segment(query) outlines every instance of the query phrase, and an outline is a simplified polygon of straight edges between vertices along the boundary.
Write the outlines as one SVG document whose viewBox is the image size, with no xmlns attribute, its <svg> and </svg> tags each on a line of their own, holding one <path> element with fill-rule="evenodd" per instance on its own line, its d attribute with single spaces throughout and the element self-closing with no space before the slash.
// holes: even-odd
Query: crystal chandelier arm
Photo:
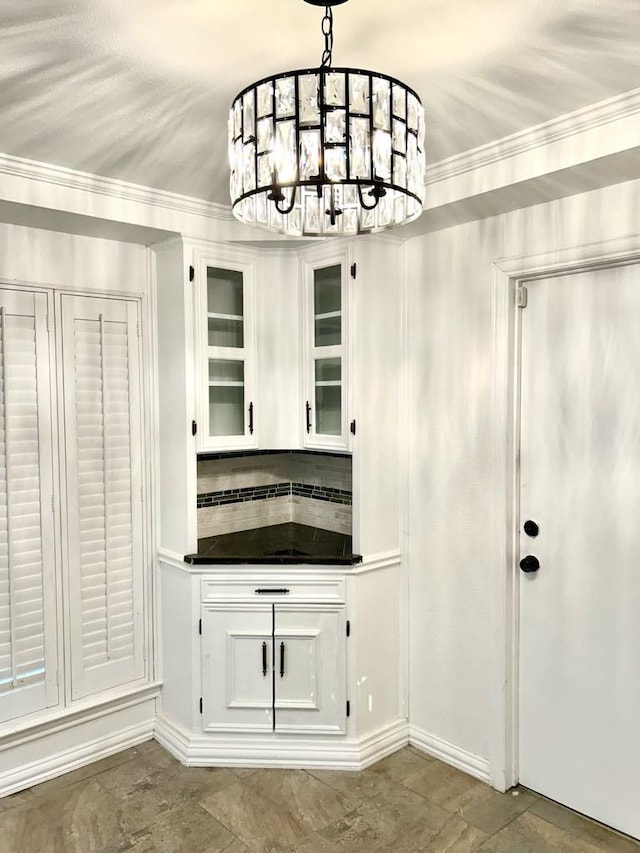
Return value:
<svg viewBox="0 0 640 853">
<path fill-rule="evenodd" d="M 364 198 L 362 191 L 362 187 L 359 182 L 357 185 L 359 200 L 360 204 L 364 210 L 372 210 L 376 208 L 378 204 L 380 196 L 377 194 L 373 194 L 374 200 L 373 204 L 369 205 L 365 203 Z"/>
<path fill-rule="evenodd" d="M 272 199 L 274 202 L 275 207 L 278 212 L 283 215 L 288 215 L 293 209 L 295 205 L 296 199 L 297 187 L 291 187 L 291 202 L 288 208 L 280 208 L 280 202 L 284 201 L 284 196 L 280 193 L 280 197 L 276 197 Z"/>
</svg>

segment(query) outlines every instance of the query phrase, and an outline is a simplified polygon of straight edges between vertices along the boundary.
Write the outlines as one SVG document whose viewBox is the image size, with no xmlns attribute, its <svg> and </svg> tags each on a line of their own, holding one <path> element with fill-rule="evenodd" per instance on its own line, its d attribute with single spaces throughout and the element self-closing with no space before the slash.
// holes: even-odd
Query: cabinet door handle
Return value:
<svg viewBox="0 0 640 853">
<path fill-rule="evenodd" d="M 310 401 L 306 401 L 306 432 L 310 434 L 311 428 L 311 406 L 309 402 Z"/>
<path fill-rule="evenodd" d="M 254 405 L 251 401 L 248 408 L 249 418 L 249 433 L 253 435 L 254 429 Z"/>
<path fill-rule="evenodd" d="M 285 673 L 285 646 L 284 642 L 281 642 L 280 647 L 280 678 L 284 677 Z"/>
<path fill-rule="evenodd" d="M 262 665 L 263 677 L 267 676 L 268 669 L 267 664 L 267 645 L 266 641 L 262 643 Z"/>
</svg>

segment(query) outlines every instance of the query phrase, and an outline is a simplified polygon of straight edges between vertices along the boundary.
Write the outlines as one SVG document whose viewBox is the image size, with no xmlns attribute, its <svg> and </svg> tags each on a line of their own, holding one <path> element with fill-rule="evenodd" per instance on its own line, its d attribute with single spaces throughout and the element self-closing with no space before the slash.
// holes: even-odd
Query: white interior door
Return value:
<svg viewBox="0 0 640 853">
<path fill-rule="evenodd" d="M 541 565 L 537 571 L 520 572 L 520 654 L 519 779 L 524 785 L 636 837 L 640 837 L 640 583 L 640 266 L 636 264 L 540 280 L 528 285 L 528 306 L 522 311 L 520 557 L 535 556 Z M 523 531 L 525 521 L 537 522 L 539 533 L 534 538 Z"/>
</svg>

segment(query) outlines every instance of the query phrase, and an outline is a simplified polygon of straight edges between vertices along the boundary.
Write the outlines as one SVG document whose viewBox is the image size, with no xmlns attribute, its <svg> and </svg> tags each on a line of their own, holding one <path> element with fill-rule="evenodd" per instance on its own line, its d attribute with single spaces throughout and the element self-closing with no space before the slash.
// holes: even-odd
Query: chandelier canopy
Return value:
<svg viewBox="0 0 640 853">
<path fill-rule="evenodd" d="M 333 26 L 332 7 L 347 0 L 304 0 L 313 5 L 326 6 L 322 24 L 325 46 L 320 67 L 279 73 L 246 87 L 233 101 L 229 117 L 230 192 L 234 215 L 243 222 L 294 236 L 352 235 L 378 231 L 416 219 L 421 214 L 424 190 L 424 111 L 416 93 L 398 80 L 378 72 L 332 66 Z"/>
</svg>

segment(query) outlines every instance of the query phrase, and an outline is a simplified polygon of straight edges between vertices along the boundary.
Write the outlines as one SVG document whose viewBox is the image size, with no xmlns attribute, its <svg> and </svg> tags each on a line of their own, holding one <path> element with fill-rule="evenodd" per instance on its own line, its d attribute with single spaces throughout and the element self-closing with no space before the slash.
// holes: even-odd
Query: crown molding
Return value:
<svg viewBox="0 0 640 853">
<path fill-rule="evenodd" d="M 236 222 L 229 206 L 146 186 L 92 174 L 42 162 L 0 153 L 0 173 L 38 182 L 139 203 L 224 222 Z"/>
<path fill-rule="evenodd" d="M 604 126 L 640 113 L 640 87 L 559 117 L 474 148 L 427 166 L 426 187 L 476 170 L 507 159 Z"/>
<path fill-rule="evenodd" d="M 516 158 L 534 151 L 552 151 L 554 144 L 567 140 L 579 160 L 585 135 L 599 129 L 609 129 L 609 137 L 616 132 L 616 125 L 640 114 L 640 87 L 627 92 L 431 164 L 428 168 L 426 177 L 427 199 L 431 196 L 434 200 L 433 208 L 478 193 L 468 184 L 472 174 L 510 160 L 513 168 L 506 174 L 501 175 L 500 184 L 512 184 L 532 176 L 528 174 L 518 177 L 522 169 Z M 6 154 L 0 153 L 0 175 L 32 182 L 45 188 L 49 186 L 86 193 L 88 198 L 99 196 L 116 201 L 132 202 L 160 211 L 194 217 L 182 230 L 179 220 L 168 218 L 167 231 L 190 233 L 191 229 L 208 238 L 214 224 L 238 226 L 230 206 L 180 194 Z M 371 235 L 376 238 L 402 243 L 418 232 L 409 224 L 405 230 L 391 234 Z M 602 155 L 592 151 L 590 157 L 609 155 L 612 150 L 602 150 Z M 102 218 L 111 218 L 111 211 L 108 207 Z M 601 142 L 596 136 L 596 149 L 603 149 Z M 562 168 L 577 165 L 577 161 L 569 164 L 563 163 Z M 553 170 L 548 162 L 542 171 Z M 630 136 L 622 132 L 623 143 Z M 229 239 L 226 232 L 217 239 Z M 87 213 L 83 210 L 75 210 L 80 215 Z M 486 188 L 486 179 L 482 177 L 482 185 Z"/>
</svg>

